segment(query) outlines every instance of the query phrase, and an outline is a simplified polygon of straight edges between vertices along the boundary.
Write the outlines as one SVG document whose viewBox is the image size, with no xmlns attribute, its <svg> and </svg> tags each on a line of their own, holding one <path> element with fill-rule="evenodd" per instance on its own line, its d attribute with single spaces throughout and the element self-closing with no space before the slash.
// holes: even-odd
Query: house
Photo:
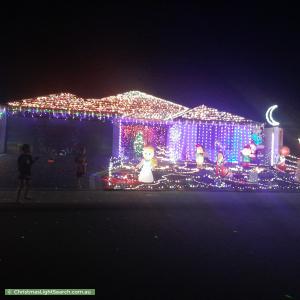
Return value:
<svg viewBox="0 0 300 300">
<path fill-rule="evenodd" d="M 201 144 L 205 149 L 210 160 L 214 161 L 219 150 L 223 151 L 228 161 L 233 162 L 238 162 L 240 153 L 244 146 L 251 142 L 253 132 L 263 127 L 263 124 L 239 116 L 202 105 L 191 109 L 168 100 L 162 99 L 136 90 L 100 99 L 85 99 L 69 93 L 52 94 L 47 96 L 8 102 L 6 111 L 2 110 L 2 131 L 7 130 L 6 142 L 8 151 L 14 148 L 13 145 L 25 142 L 32 143 L 37 152 L 49 151 L 48 148 L 57 149 L 67 147 L 71 148 L 76 143 L 89 144 L 88 148 L 93 150 L 94 159 L 98 160 L 101 155 L 126 156 L 130 158 L 137 156 L 142 144 L 150 144 L 155 147 L 162 147 L 169 151 L 171 160 L 195 160 L 195 144 Z M 27 123 L 31 123 L 32 130 L 28 127 Z M 2 149 L 5 144 L 2 140 Z M 51 130 L 51 127 L 58 127 Z"/>
</svg>

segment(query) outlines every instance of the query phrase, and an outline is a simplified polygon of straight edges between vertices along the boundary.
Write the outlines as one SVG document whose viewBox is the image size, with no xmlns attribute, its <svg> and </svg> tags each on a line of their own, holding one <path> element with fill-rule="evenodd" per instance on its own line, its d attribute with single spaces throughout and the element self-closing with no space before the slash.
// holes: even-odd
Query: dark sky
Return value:
<svg viewBox="0 0 300 300">
<path fill-rule="evenodd" d="M 53 2 L 40 1 L 38 6 L 15 3 L 13 8 L 1 8 L 1 35 L 0 102 L 64 91 L 87 97 L 102 97 L 130 90 L 139 90 L 192 107 L 204 104 L 235 113 L 260 121 L 264 121 L 264 113 L 270 104 L 280 104 L 274 116 L 287 128 L 300 128 L 297 116 L 300 109 L 299 97 L 300 61 L 300 31 L 299 16 L 296 7 L 254 6 L 244 1 L 241 7 L 225 5 L 213 7 L 183 3 L 171 4 L 163 1 L 159 4 L 130 5 L 118 4 L 91 6 L 87 0 L 77 5 L 73 3 L 53 5 Z"/>
</svg>

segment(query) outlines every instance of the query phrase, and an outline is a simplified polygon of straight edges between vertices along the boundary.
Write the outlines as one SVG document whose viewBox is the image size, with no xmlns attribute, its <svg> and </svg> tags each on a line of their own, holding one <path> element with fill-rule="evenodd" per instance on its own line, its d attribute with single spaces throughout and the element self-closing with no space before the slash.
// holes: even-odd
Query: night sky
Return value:
<svg viewBox="0 0 300 300">
<path fill-rule="evenodd" d="M 139 90 L 192 107 L 203 104 L 245 116 L 258 121 L 264 121 L 264 114 L 269 105 L 278 104 L 279 108 L 274 115 L 284 128 L 293 132 L 294 138 L 300 136 L 300 125 L 297 117 L 300 109 L 299 93 L 300 61 L 300 27 L 296 8 L 276 6 L 248 6 L 243 3 L 243 7 L 227 6 L 212 7 L 193 4 L 168 4 L 163 1 L 159 4 L 150 3 L 142 5 L 104 5 L 93 6 L 86 1 L 77 6 L 73 3 L 55 5 L 51 2 L 42 1 L 39 7 L 25 4 L 1 10 L 1 36 L 0 101 L 5 102 L 9 100 L 43 95 L 59 92 L 70 92 L 83 97 L 100 97 L 112 95 L 130 90 Z"/>
</svg>

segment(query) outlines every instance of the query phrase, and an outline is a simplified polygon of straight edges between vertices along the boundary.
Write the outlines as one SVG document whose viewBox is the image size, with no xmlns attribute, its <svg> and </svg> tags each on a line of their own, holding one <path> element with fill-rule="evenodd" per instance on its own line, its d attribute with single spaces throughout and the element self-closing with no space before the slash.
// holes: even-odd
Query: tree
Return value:
<svg viewBox="0 0 300 300">
<path fill-rule="evenodd" d="M 134 144 L 134 150 L 136 155 L 140 157 L 141 156 L 142 156 L 144 145 L 144 141 L 143 134 L 140 130 L 139 133 L 138 131 L 135 137 Z"/>
</svg>

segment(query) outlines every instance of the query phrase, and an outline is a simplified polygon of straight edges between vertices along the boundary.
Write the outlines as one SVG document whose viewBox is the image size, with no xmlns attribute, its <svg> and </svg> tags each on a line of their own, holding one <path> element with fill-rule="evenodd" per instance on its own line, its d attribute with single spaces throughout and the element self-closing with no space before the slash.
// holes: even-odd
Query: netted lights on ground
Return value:
<svg viewBox="0 0 300 300">
<path fill-rule="evenodd" d="M 289 191 L 300 192 L 300 182 L 297 181 L 295 175 L 295 167 L 288 168 L 286 172 L 282 172 L 270 166 L 252 166 L 249 168 L 244 168 L 237 164 L 231 164 L 227 167 L 230 171 L 230 176 L 221 177 L 216 175 L 214 163 L 206 163 L 202 170 L 198 170 L 195 163 L 180 161 L 172 162 L 170 158 L 170 153 L 162 148 L 158 148 L 156 156 L 160 162 L 155 171 L 155 182 L 149 184 L 139 183 L 135 177 L 134 164 L 129 160 L 123 158 L 113 159 L 111 161 L 109 172 L 109 177 L 107 180 L 109 189 L 150 190 L 214 190 L 241 191 Z M 291 156 L 290 158 L 294 164 L 296 160 Z M 123 172 L 118 172 L 123 169 Z"/>
</svg>

